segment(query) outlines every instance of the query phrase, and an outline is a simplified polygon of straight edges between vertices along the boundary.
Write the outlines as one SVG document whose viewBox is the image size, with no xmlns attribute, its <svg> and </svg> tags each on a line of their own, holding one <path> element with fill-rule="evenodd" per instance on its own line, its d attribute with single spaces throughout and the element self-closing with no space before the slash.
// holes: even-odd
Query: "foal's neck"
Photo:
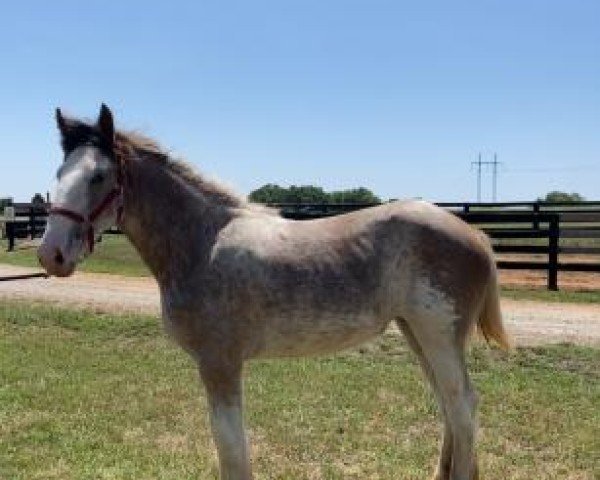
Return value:
<svg viewBox="0 0 600 480">
<path fill-rule="evenodd" d="M 204 195 L 200 189 L 191 186 L 186 180 L 156 161 L 138 158 L 127 160 L 124 191 L 124 210 L 122 228 L 160 284 L 167 284 L 187 275 L 191 269 L 197 270 L 202 268 L 207 264 L 212 246 L 218 233 L 236 214 L 236 209 L 220 204 L 208 194 Z"/>
</svg>

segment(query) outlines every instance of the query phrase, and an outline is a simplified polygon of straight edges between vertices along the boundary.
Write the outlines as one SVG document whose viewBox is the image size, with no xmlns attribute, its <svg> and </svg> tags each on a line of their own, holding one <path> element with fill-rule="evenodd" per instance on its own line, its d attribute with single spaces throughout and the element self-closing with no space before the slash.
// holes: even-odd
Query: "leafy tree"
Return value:
<svg viewBox="0 0 600 480">
<path fill-rule="evenodd" d="M 36 205 L 40 205 L 45 203 L 45 200 L 42 194 L 38 193 L 37 193 L 32 197 L 31 202 L 32 204 Z"/>
<path fill-rule="evenodd" d="M 544 198 L 537 199 L 548 202 L 581 202 L 586 199 L 578 193 L 570 193 L 559 191 L 552 191 L 548 193 Z"/>
<path fill-rule="evenodd" d="M 364 204 L 381 203 L 380 199 L 368 189 L 363 187 L 331 192 L 326 192 L 320 187 L 312 185 L 297 186 L 293 185 L 288 188 L 281 187 L 275 184 L 267 184 L 250 193 L 249 198 L 253 202 L 274 204 L 279 203 L 329 204 L 336 203 L 353 203 Z"/>
<path fill-rule="evenodd" d="M 250 201 L 261 203 L 269 204 L 274 203 L 283 203 L 287 191 L 286 189 L 274 184 L 267 184 L 250 193 L 249 197 Z"/>
<path fill-rule="evenodd" d="M 328 203 L 328 196 L 324 190 L 320 187 L 310 185 L 306 186 L 299 186 L 291 185 L 287 191 L 285 198 L 285 203 Z"/>
<path fill-rule="evenodd" d="M 3 197 L 5 198 L 0 198 L 0 212 L 2 212 L 6 206 L 9 206 L 13 204 L 13 198 L 9 197 Z"/>
<path fill-rule="evenodd" d="M 364 204 L 368 204 L 381 203 L 380 198 L 367 188 L 361 187 L 357 188 L 331 192 L 329 195 L 330 203 L 341 203 Z"/>
</svg>

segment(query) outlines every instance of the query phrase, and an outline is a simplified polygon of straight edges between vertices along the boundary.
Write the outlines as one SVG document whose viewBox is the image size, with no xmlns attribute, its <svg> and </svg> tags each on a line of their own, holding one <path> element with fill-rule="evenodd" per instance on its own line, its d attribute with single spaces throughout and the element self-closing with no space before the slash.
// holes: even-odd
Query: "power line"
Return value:
<svg viewBox="0 0 600 480">
<path fill-rule="evenodd" d="M 555 173 L 566 172 L 579 171 L 592 169 L 597 168 L 597 165 L 587 164 L 575 164 L 577 165 L 563 166 L 535 167 L 535 166 L 520 168 L 522 167 L 504 169 L 504 172 L 509 174 L 516 173 L 548 173 L 557 172 Z"/>
</svg>

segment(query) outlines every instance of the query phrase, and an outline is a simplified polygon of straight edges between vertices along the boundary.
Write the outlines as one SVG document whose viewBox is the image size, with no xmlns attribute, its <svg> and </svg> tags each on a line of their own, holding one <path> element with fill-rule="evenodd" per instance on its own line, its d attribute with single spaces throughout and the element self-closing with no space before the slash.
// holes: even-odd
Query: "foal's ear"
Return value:
<svg viewBox="0 0 600 480">
<path fill-rule="evenodd" d="M 60 108 L 56 108 L 55 115 L 55 116 L 57 123 L 58 128 L 62 136 L 65 136 L 68 129 L 67 121 L 63 116 Z"/>
<path fill-rule="evenodd" d="M 115 135 L 113 116 L 109 108 L 103 103 L 101 106 L 100 113 L 97 122 L 98 127 L 103 136 L 112 144 L 114 143 Z"/>
</svg>

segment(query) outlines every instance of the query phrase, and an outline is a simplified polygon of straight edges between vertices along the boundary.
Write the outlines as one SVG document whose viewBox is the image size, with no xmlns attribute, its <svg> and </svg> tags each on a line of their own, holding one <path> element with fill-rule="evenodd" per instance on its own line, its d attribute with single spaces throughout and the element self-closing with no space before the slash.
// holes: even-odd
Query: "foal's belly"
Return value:
<svg viewBox="0 0 600 480">
<path fill-rule="evenodd" d="M 265 325 L 264 336 L 259 348 L 253 356 L 262 358 L 315 355 L 330 353 L 354 346 L 369 340 L 385 331 L 389 321 L 382 321 L 372 316 L 356 316 L 354 317 L 321 318 L 315 319 L 306 318 L 298 319 L 277 319 Z"/>
</svg>

